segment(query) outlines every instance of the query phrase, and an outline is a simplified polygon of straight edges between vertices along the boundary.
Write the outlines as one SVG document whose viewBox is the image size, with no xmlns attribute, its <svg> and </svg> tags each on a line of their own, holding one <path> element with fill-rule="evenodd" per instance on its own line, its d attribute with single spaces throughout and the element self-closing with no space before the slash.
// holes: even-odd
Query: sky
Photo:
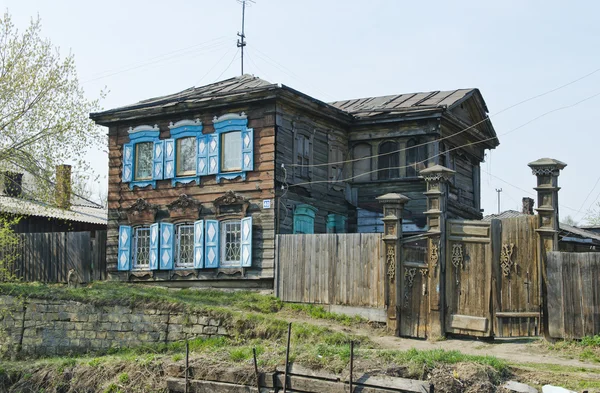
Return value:
<svg viewBox="0 0 600 393">
<path fill-rule="evenodd" d="M 600 2 L 588 1 L 435 1 L 411 2 L 398 0 L 344 1 L 322 0 L 259 0 L 246 10 L 246 34 L 245 71 L 272 82 L 284 84 L 324 101 L 425 91 L 480 88 L 501 145 L 488 153 L 482 167 L 482 206 L 486 214 L 497 213 L 497 189 L 501 189 L 501 209 L 520 209 L 522 196 L 534 196 L 535 178 L 526 164 L 542 157 L 556 158 L 568 164 L 561 174 L 559 199 L 561 219 L 570 216 L 583 224 L 590 208 L 600 201 L 600 176 L 598 157 L 597 111 L 600 105 L 600 23 L 596 23 Z M 9 10 L 17 27 L 23 31 L 37 14 L 42 18 L 42 33 L 65 53 L 74 53 L 80 81 L 90 99 L 98 98 L 102 89 L 109 91 L 101 106 L 107 109 L 240 75 L 240 61 L 235 42 L 241 27 L 241 5 L 235 0 L 154 1 L 150 0 L 106 0 L 99 2 L 64 0 L 0 0 L 0 8 Z M 89 154 L 102 181 L 97 187 L 106 189 L 107 154 L 93 151 Z M 508 107 L 546 92 L 551 92 L 504 111 Z"/>
</svg>

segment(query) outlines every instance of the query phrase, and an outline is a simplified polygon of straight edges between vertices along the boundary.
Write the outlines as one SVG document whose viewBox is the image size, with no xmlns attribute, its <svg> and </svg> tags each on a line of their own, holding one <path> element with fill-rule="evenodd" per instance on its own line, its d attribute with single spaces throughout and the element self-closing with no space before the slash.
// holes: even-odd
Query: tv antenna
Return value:
<svg viewBox="0 0 600 393">
<path fill-rule="evenodd" d="M 500 188 L 495 190 L 497 193 L 498 210 L 498 214 L 500 214 L 501 207 L 500 200 L 500 195 L 503 190 Z"/>
<path fill-rule="evenodd" d="M 242 28 L 241 33 L 239 32 L 236 34 L 240 37 L 237 41 L 237 47 L 241 49 L 241 75 L 245 74 L 244 73 L 244 47 L 246 46 L 245 35 L 245 9 L 247 5 L 250 6 L 256 2 L 253 0 L 237 0 L 242 6 Z"/>
</svg>

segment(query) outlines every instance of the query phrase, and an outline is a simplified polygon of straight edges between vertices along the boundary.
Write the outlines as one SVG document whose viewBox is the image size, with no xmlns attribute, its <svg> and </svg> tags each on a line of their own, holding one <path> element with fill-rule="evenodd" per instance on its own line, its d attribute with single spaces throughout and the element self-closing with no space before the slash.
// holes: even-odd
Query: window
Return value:
<svg viewBox="0 0 600 393">
<path fill-rule="evenodd" d="M 294 214 L 294 221 L 293 232 L 296 234 L 314 234 L 314 224 L 315 214 L 317 209 L 310 205 L 300 204 L 295 207 Z"/>
<path fill-rule="evenodd" d="M 176 176 L 192 176 L 196 174 L 196 137 L 186 137 L 184 138 L 177 139 L 176 155 L 177 165 Z"/>
<path fill-rule="evenodd" d="M 362 144 L 356 145 L 353 149 L 353 159 L 355 160 L 352 165 L 353 171 L 352 175 L 353 177 L 353 181 L 367 181 L 371 179 L 371 158 L 366 158 L 372 156 L 371 149 L 371 145 L 363 143 Z"/>
<path fill-rule="evenodd" d="M 295 139 L 296 145 L 296 163 L 298 166 L 298 176 L 308 178 L 309 176 L 310 154 L 310 139 L 306 136 L 301 134 L 297 134 Z"/>
<path fill-rule="evenodd" d="M 143 142 L 135 144 L 135 180 L 152 180 L 153 156 L 153 142 Z"/>
<path fill-rule="evenodd" d="M 338 142 L 333 142 L 330 146 L 329 152 L 330 174 L 329 174 L 332 187 L 341 187 L 341 183 L 337 182 L 343 179 L 343 162 L 344 158 L 343 154 L 343 150 L 341 146 Z"/>
<path fill-rule="evenodd" d="M 241 222 L 236 220 L 234 221 L 226 221 L 221 223 L 221 265 L 226 267 L 229 266 L 241 266 Z"/>
<path fill-rule="evenodd" d="M 388 141 L 383 143 L 379 146 L 378 177 L 380 180 L 389 179 L 394 179 L 399 178 L 399 151 L 397 142 Z"/>
<path fill-rule="evenodd" d="M 194 267 L 194 224 L 178 224 L 176 227 L 176 256 L 175 267 L 182 268 Z"/>
<path fill-rule="evenodd" d="M 419 172 L 427 167 L 426 163 L 427 157 L 427 147 L 424 143 L 417 139 L 410 139 L 407 143 L 407 150 L 406 154 L 407 160 L 407 177 L 414 177 L 419 175 Z"/>
<path fill-rule="evenodd" d="M 149 269 L 150 249 L 150 227 L 134 227 L 133 252 L 133 269 Z"/>
<path fill-rule="evenodd" d="M 221 155 L 222 159 L 221 164 L 221 168 L 223 172 L 240 171 L 242 168 L 242 149 L 241 132 L 238 131 L 234 132 L 228 132 L 221 135 Z"/>
</svg>

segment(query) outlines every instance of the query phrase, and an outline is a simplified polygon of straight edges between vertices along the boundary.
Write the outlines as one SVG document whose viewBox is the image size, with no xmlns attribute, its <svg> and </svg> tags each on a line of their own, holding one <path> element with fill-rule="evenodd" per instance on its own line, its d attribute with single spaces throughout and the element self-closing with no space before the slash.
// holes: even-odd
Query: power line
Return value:
<svg viewBox="0 0 600 393">
<path fill-rule="evenodd" d="M 309 167 L 314 167 L 325 166 L 333 164 L 343 164 L 368 159 L 376 158 L 382 156 L 389 155 L 416 148 L 445 140 L 449 138 L 454 137 L 476 127 L 476 126 L 491 120 L 491 118 L 499 115 L 517 106 L 559 90 L 570 85 L 589 77 L 600 71 L 600 67 L 592 72 L 585 75 L 565 84 L 547 91 L 543 93 L 533 96 L 509 106 L 466 128 L 457 132 L 435 140 L 417 144 L 413 146 L 400 149 L 385 153 L 382 153 L 364 157 L 337 162 L 318 164 L 303 165 Z M 290 164 L 289 167 L 302 166 L 299 164 Z M 503 134 L 499 136 L 506 135 L 507 134 Z M 562 109 L 561 107 L 556 110 Z"/>
<path fill-rule="evenodd" d="M 195 86 L 199 85 L 199 84 L 220 62 L 233 50 L 233 46 L 232 48 L 229 48 L 215 64 L 193 85 Z"/>
<path fill-rule="evenodd" d="M 361 174 L 344 179 L 339 180 L 335 180 L 335 182 L 343 182 L 352 180 L 356 178 L 370 174 L 388 170 L 415 167 L 420 164 L 425 164 L 431 159 L 447 153 L 461 148 L 486 142 L 498 138 L 496 137 L 490 137 L 477 141 L 471 142 L 448 149 L 442 152 L 427 158 L 427 159 L 403 166 L 382 168 L 362 173 Z M 600 92 L 585 98 L 575 103 L 550 110 L 511 130 L 505 133 L 500 135 L 501 136 L 507 135 L 549 114 L 562 110 L 571 108 L 600 95 Z M 331 180 L 319 180 L 315 181 L 303 182 L 292 185 L 295 186 L 324 183 L 331 183 Z M 291 164 L 290 166 L 301 166 L 299 165 Z M 325 165 L 336 164 L 334 163 L 329 163 Z M 356 160 L 347 160 L 351 162 Z M 344 161 L 340 161 L 339 163 L 344 163 Z M 389 153 L 384 153 L 384 155 Z"/>
<path fill-rule="evenodd" d="M 215 82 L 219 81 L 219 80 L 224 73 L 229 69 L 235 60 L 240 50 L 238 49 L 234 55 L 231 61 L 228 65 L 223 71 L 215 80 Z"/>
<path fill-rule="evenodd" d="M 259 72 L 263 74 L 268 80 L 272 80 L 271 79 L 268 74 L 267 74 L 261 70 L 255 62 L 254 62 L 252 57 L 250 57 L 249 52 L 249 50 L 246 50 L 246 55 L 252 64 L 256 69 Z"/>
</svg>

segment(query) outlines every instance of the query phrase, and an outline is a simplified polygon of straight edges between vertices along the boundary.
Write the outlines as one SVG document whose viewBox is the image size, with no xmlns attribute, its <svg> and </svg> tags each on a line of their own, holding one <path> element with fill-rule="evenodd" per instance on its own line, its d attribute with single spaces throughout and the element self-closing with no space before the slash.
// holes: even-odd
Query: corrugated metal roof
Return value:
<svg viewBox="0 0 600 393">
<path fill-rule="evenodd" d="M 449 91 L 439 91 L 415 93 L 355 99 L 331 102 L 329 104 L 337 108 L 359 117 L 364 117 L 376 115 L 384 113 L 404 113 L 408 111 L 446 107 L 451 107 L 461 102 L 470 95 L 474 93 L 478 89 L 458 89 Z"/>
<path fill-rule="evenodd" d="M 524 216 L 525 214 L 521 212 L 512 210 L 509 210 L 502 212 L 499 214 L 493 214 L 483 217 L 482 221 L 490 222 L 493 219 L 503 219 L 517 217 Z"/>
<path fill-rule="evenodd" d="M 571 233 L 579 236 L 583 238 L 588 238 L 600 241 L 600 235 L 596 233 L 583 229 L 571 226 L 563 223 L 559 223 L 559 226 L 562 231 L 570 232 Z"/>
<path fill-rule="evenodd" d="M 70 209 L 62 209 L 50 206 L 41 202 L 6 196 L 0 196 L 0 211 L 8 213 L 30 216 L 35 216 L 53 218 L 58 219 L 96 224 L 107 225 L 107 210 L 100 208 L 90 206 L 72 205 Z"/>
</svg>

